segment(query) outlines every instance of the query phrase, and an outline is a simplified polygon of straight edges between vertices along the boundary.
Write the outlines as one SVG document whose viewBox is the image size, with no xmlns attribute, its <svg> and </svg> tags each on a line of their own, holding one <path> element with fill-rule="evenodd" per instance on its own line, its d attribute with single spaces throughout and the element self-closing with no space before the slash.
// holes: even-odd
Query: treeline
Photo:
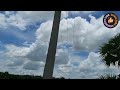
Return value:
<svg viewBox="0 0 120 90">
<path fill-rule="evenodd" d="M 10 74 L 7 72 L 0 72 L 0 79 L 43 79 L 43 77 L 41 76 L 27 75 L 18 75 Z M 113 75 L 107 74 L 109 75 L 103 75 L 96 79 L 120 79 L 120 74 L 118 75 Z M 63 77 L 57 78 L 53 77 L 53 79 L 66 79 Z M 70 78 L 69 77 L 69 79 L 70 79 Z"/>
<path fill-rule="evenodd" d="M 7 72 L 0 72 L 0 79 L 42 79 L 42 76 L 38 76 L 28 75 L 18 75 L 10 74 Z"/>
<path fill-rule="evenodd" d="M 43 77 L 41 76 L 27 75 L 18 75 L 10 74 L 7 72 L 0 72 L 0 79 L 43 79 Z M 66 79 L 64 77 L 58 78 L 53 77 L 53 79 Z"/>
</svg>

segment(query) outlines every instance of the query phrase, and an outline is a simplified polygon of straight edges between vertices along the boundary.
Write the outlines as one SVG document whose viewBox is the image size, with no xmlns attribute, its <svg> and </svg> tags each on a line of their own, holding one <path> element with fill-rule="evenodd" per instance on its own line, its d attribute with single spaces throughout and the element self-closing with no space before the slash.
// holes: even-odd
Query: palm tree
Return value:
<svg viewBox="0 0 120 90">
<path fill-rule="evenodd" d="M 112 38 L 106 43 L 102 46 L 101 46 L 99 50 L 104 62 L 105 62 L 106 65 L 109 66 L 112 64 L 119 67 L 120 65 L 120 34 L 117 34 L 116 36 Z"/>
<path fill-rule="evenodd" d="M 119 67 L 120 65 L 120 34 L 117 34 L 116 36 L 112 38 L 106 43 L 99 47 L 101 48 L 99 50 L 102 57 L 102 59 L 108 67 L 112 64 Z M 101 79 L 120 79 L 120 75 L 115 76 L 117 75 L 104 75 L 99 77 Z"/>
</svg>

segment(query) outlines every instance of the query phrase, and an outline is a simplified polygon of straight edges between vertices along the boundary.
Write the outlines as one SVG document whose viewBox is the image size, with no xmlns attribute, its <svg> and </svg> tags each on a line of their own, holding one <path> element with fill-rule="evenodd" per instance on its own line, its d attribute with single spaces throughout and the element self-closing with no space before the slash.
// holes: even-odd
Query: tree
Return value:
<svg viewBox="0 0 120 90">
<path fill-rule="evenodd" d="M 103 60 L 107 66 L 110 66 L 112 64 L 119 67 L 120 65 L 120 34 L 117 34 L 116 36 L 112 38 L 106 43 L 99 47 L 101 48 L 99 50 L 101 55 L 103 59 Z"/>
<path fill-rule="evenodd" d="M 108 67 L 112 64 L 119 67 L 120 65 L 120 34 L 117 34 L 116 36 L 112 38 L 106 43 L 105 42 L 102 46 L 101 45 L 99 50 L 102 57 L 102 59 Z M 115 76 L 117 75 L 103 75 L 105 76 L 101 76 L 100 79 L 120 79 L 120 75 Z"/>
</svg>

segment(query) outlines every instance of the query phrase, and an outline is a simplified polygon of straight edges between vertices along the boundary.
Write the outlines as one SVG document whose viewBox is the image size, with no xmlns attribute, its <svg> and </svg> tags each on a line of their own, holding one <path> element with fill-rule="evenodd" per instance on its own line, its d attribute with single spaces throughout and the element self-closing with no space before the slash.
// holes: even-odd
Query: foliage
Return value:
<svg viewBox="0 0 120 90">
<path fill-rule="evenodd" d="M 18 75 L 10 74 L 7 72 L 3 73 L 5 72 L 0 72 L 0 79 L 42 79 L 42 77 L 40 76 L 36 76 L 24 75 Z"/>
<path fill-rule="evenodd" d="M 103 59 L 103 60 L 107 66 L 111 66 L 109 65 L 111 64 L 115 65 L 119 67 L 120 65 L 120 34 L 118 34 L 113 38 L 112 38 L 106 43 L 101 46 L 99 50 L 101 55 Z"/>
<path fill-rule="evenodd" d="M 41 76 L 27 75 L 18 75 L 10 74 L 7 72 L 0 72 L 0 79 L 43 79 L 43 77 Z M 64 77 L 58 78 L 53 77 L 53 79 L 66 79 Z"/>
<path fill-rule="evenodd" d="M 101 79 L 117 79 L 119 78 L 115 75 L 111 75 L 110 74 L 106 75 L 102 75 L 98 78 Z"/>
<path fill-rule="evenodd" d="M 120 79 L 120 74 L 118 75 L 106 74 L 108 75 L 102 75 L 97 79 Z"/>
</svg>

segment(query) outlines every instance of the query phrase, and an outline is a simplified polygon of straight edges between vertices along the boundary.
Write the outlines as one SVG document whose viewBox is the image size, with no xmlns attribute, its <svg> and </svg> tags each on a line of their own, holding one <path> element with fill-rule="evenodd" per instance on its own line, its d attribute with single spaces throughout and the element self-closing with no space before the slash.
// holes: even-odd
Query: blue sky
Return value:
<svg viewBox="0 0 120 90">
<path fill-rule="evenodd" d="M 60 30 L 59 34 L 57 51 L 56 56 L 56 60 L 54 72 L 54 76 L 59 77 L 64 76 L 62 77 L 71 78 L 95 78 L 100 74 L 113 73 L 118 74 L 119 70 L 119 69 L 113 66 L 109 68 L 106 67 L 103 63 L 101 59 L 100 55 L 97 51 L 100 45 L 101 45 L 115 35 L 120 32 L 119 29 L 120 25 L 118 22 L 118 24 L 115 28 L 111 29 L 107 28 L 103 25 L 103 16 L 107 13 L 111 12 L 115 13 L 120 19 L 120 12 L 118 11 L 66 11 L 62 11 L 62 14 Z M 4 11 L 6 12 L 1 11 L 0 14 L 0 54 L 1 52 L 0 59 L 1 63 L 0 61 L 1 66 L 0 67 L 0 71 L 8 71 L 9 73 L 20 74 L 27 74 L 42 75 L 46 57 L 46 53 L 48 48 L 51 31 L 54 12 L 55 11 L 19 11 L 15 12 L 9 11 Z M 87 71 L 87 76 L 86 74 Z"/>
<path fill-rule="evenodd" d="M 35 37 L 36 27 L 34 26 L 28 26 L 27 29 L 28 30 L 22 31 L 15 27 L 10 27 L 5 30 L 2 30 L 1 28 L 0 33 L 0 41 L 4 44 L 13 44 L 18 46 L 22 45 L 22 43 L 27 41 L 28 42 L 34 42 L 35 41 Z"/>
</svg>

